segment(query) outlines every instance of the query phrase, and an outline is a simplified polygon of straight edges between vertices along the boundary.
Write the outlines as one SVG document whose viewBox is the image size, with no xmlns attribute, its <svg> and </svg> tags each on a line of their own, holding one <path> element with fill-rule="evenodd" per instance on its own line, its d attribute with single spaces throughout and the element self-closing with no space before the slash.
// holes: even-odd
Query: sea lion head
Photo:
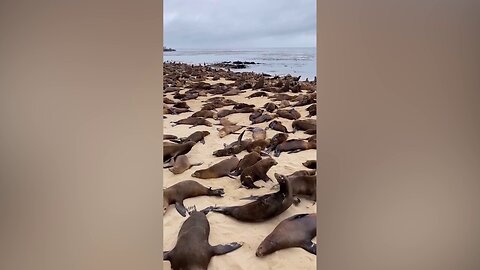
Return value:
<svg viewBox="0 0 480 270">
<path fill-rule="evenodd" d="M 262 257 L 269 254 L 273 253 L 275 251 L 274 249 L 277 245 L 277 243 L 273 241 L 272 241 L 267 237 L 259 246 L 255 254 L 258 257 Z"/>
<path fill-rule="evenodd" d="M 193 172 L 191 176 L 194 177 L 200 177 L 201 176 L 201 172 L 202 171 L 198 170 L 194 172 L 194 174 Z"/>
<path fill-rule="evenodd" d="M 202 131 L 202 133 L 204 137 L 209 135 L 211 133 L 208 131 Z"/>
<path fill-rule="evenodd" d="M 286 182 L 287 180 L 286 176 L 276 173 L 274 175 L 278 182 L 279 183 L 281 184 L 282 183 Z"/>
<path fill-rule="evenodd" d="M 268 158 L 267 160 L 268 160 L 267 164 L 270 166 L 273 166 L 278 164 L 279 163 L 272 158 Z"/>
</svg>

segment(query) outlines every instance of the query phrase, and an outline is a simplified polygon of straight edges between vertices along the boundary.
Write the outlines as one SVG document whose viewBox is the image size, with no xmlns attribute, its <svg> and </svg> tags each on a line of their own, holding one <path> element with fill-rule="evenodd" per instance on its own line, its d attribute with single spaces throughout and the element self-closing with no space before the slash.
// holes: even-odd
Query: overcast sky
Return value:
<svg viewBox="0 0 480 270">
<path fill-rule="evenodd" d="M 178 48 L 244 48 L 267 47 L 315 47 L 316 41 L 316 0 L 164 0 L 164 46 Z"/>
</svg>

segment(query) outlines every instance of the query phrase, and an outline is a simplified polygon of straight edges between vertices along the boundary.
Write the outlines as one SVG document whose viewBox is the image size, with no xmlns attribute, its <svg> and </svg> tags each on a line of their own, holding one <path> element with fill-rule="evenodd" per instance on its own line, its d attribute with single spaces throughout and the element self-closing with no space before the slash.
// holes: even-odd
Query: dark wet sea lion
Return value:
<svg viewBox="0 0 480 270">
<path fill-rule="evenodd" d="M 205 144 L 204 138 L 210 134 L 210 132 L 208 131 L 196 131 L 187 137 L 174 140 L 170 140 L 174 142 L 183 143 L 188 141 L 192 141 L 196 143 L 199 142 L 200 142 L 203 144 Z"/>
<path fill-rule="evenodd" d="M 208 241 L 210 230 L 210 226 L 205 214 L 196 210 L 189 212 L 190 216 L 182 225 L 178 235 L 177 242 L 174 248 L 170 251 L 163 251 L 163 260 L 167 260 L 171 262 L 171 266 L 173 270 L 207 270 L 211 257 L 218 255 L 222 255 L 233 251 L 241 247 L 241 243 L 234 242 L 224 245 L 211 246 Z"/>
<path fill-rule="evenodd" d="M 182 216 L 186 216 L 186 209 L 183 204 L 183 200 L 189 198 L 200 196 L 215 196 L 222 197 L 224 193 L 223 188 L 216 189 L 208 188 L 202 185 L 195 181 L 191 180 L 185 180 L 171 186 L 163 190 L 163 202 L 164 214 L 165 214 L 169 205 L 174 204 L 177 210 Z"/>
<path fill-rule="evenodd" d="M 316 235 L 316 213 L 311 214 L 298 214 L 288 218 L 279 223 L 276 227 L 262 242 L 257 249 L 256 254 L 257 257 L 262 257 L 282 249 L 297 247 L 302 248 L 311 253 L 316 255 L 316 244 L 311 241 Z"/>
<path fill-rule="evenodd" d="M 308 160 L 304 162 L 301 164 L 308 168 L 311 169 L 316 169 L 316 160 Z"/>
<path fill-rule="evenodd" d="M 190 163 L 188 157 L 184 155 L 178 155 L 172 167 L 168 169 L 174 174 L 180 174 L 194 166 L 198 166 L 203 164 L 203 162 L 197 163 Z"/>
<path fill-rule="evenodd" d="M 190 129 L 191 128 L 199 125 L 212 126 L 212 124 L 204 118 L 196 117 L 190 117 L 176 121 L 170 123 L 174 124 L 171 126 L 180 125 L 191 125 Z"/>
<path fill-rule="evenodd" d="M 167 162 L 172 159 L 174 160 L 177 156 L 182 155 L 184 155 L 188 153 L 196 143 L 191 141 L 187 141 L 187 142 L 180 144 L 170 144 L 164 143 L 163 148 L 163 156 L 164 162 Z"/>
<path fill-rule="evenodd" d="M 224 176 L 228 176 L 230 172 L 236 168 L 239 162 L 238 158 L 234 156 L 233 157 L 223 160 L 205 169 L 195 171 L 191 176 L 194 177 L 204 179 L 219 178 Z"/>
<path fill-rule="evenodd" d="M 291 109 L 287 110 L 278 110 L 277 109 L 276 114 L 278 117 L 285 118 L 291 120 L 296 120 L 300 118 L 301 116 L 299 112 L 294 109 Z"/>
<path fill-rule="evenodd" d="M 271 167 L 278 164 L 273 158 L 269 158 L 260 160 L 253 165 L 249 167 L 245 168 L 241 174 L 240 179 L 242 185 L 249 189 L 252 188 L 260 188 L 253 183 L 259 180 L 263 180 L 265 182 L 272 181 L 267 175 L 267 173 Z"/>
<path fill-rule="evenodd" d="M 239 176 L 244 170 L 244 169 L 253 165 L 257 162 L 262 159 L 259 153 L 254 151 L 244 156 L 239 162 L 238 166 L 232 171 L 231 175 L 235 176 Z"/>
<path fill-rule="evenodd" d="M 266 138 L 266 131 L 263 129 L 259 127 L 250 127 L 246 129 L 252 132 L 252 136 L 253 140 L 265 140 Z"/>
<path fill-rule="evenodd" d="M 310 130 L 316 130 L 316 120 L 314 119 L 302 119 L 300 120 L 296 120 L 292 122 L 292 129 L 293 127 L 294 131 L 299 130 L 305 130 L 303 131 Z"/>
<path fill-rule="evenodd" d="M 265 104 L 264 107 L 266 110 L 267 111 L 271 113 L 277 109 L 278 107 L 275 103 L 271 102 L 269 102 Z"/>
<path fill-rule="evenodd" d="M 270 146 L 268 147 L 268 151 L 272 151 L 273 150 L 280 144 L 284 142 L 288 139 L 288 134 L 284 133 L 278 133 L 271 138 L 270 142 Z"/>
<path fill-rule="evenodd" d="M 201 110 L 192 114 L 192 117 L 196 117 L 209 118 L 217 119 L 217 113 L 210 110 Z"/>
<path fill-rule="evenodd" d="M 253 202 L 241 206 L 219 207 L 214 207 L 210 206 L 203 210 L 203 211 L 207 213 L 211 211 L 223 214 L 244 222 L 263 222 L 281 214 L 291 206 L 293 202 L 292 191 L 289 181 L 287 180 L 285 176 L 274 173 L 281 189 L 275 193 L 271 193 L 261 196 Z"/>
<path fill-rule="evenodd" d="M 316 147 L 316 142 L 310 142 L 302 140 L 294 139 L 290 140 L 288 140 L 278 145 L 275 149 L 274 157 L 275 156 L 276 157 L 280 156 L 281 152 L 285 152 L 294 153 L 305 150 L 311 149 L 315 149 Z"/>
<path fill-rule="evenodd" d="M 286 127 L 279 121 L 278 120 L 274 120 L 269 123 L 268 127 L 274 130 L 286 133 L 291 133 L 289 132 L 288 132 Z"/>
</svg>

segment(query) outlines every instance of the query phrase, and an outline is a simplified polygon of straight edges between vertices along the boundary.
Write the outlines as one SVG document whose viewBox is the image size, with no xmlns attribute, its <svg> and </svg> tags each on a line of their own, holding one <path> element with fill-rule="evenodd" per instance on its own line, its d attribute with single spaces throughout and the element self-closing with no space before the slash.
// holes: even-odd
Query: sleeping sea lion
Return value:
<svg viewBox="0 0 480 270">
<path fill-rule="evenodd" d="M 292 122 L 292 127 L 294 132 L 297 130 L 301 130 L 305 131 L 310 130 L 316 130 L 316 120 L 314 119 L 304 119 L 300 120 L 296 120 Z"/>
<path fill-rule="evenodd" d="M 233 157 L 223 160 L 209 167 L 210 168 L 195 171 L 191 176 L 194 177 L 204 179 L 217 178 L 225 176 L 228 176 L 230 172 L 236 168 L 239 162 L 238 158 L 234 156 Z"/>
<path fill-rule="evenodd" d="M 197 163 L 190 163 L 188 157 L 184 155 L 178 155 L 173 165 L 174 166 L 168 169 L 174 174 L 180 174 L 194 166 L 198 166 L 203 164 L 203 162 Z"/>
<path fill-rule="evenodd" d="M 191 128 L 199 125 L 203 125 L 211 127 L 212 125 L 211 123 L 204 118 L 196 117 L 190 117 L 176 121 L 171 122 L 172 124 L 172 126 L 181 125 L 191 125 L 190 129 Z"/>
<path fill-rule="evenodd" d="M 291 120 L 296 120 L 300 118 L 301 116 L 299 112 L 294 109 L 291 109 L 287 110 L 278 110 L 277 109 L 276 114 L 278 117 L 285 118 Z"/>
<path fill-rule="evenodd" d="M 279 121 L 278 120 L 274 120 L 269 123 L 268 128 L 270 128 L 274 130 L 286 133 L 290 133 L 292 132 L 288 132 L 286 127 Z"/>
<path fill-rule="evenodd" d="M 262 257 L 282 249 L 295 247 L 299 247 L 311 253 L 316 255 L 316 244 L 311 241 L 316 235 L 316 213 L 310 214 L 298 214 L 288 218 L 279 223 L 276 227 L 262 242 L 257 249 L 256 254 L 257 257 Z"/>
<path fill-rule="evenodd" d="M 305 150 L 312 149 L 316 149 L 316 142 L 313 141 L 311 142 L 306 141 L 297 139 L 292 139 L 284 142 L 278 145 L 275 149 L 274 157 L 275 156 L 276 157 L 280 156 L 281 152 L 297 153 L 298 152 Z"/>
<path fill-rule="evenodd" d="M 196 117 L 209 118 L 217 119 L 217 113 L 214 112 L 210 110 L 201 110 L 192 114 L 192 117 Z"/>
<path fill-rule="evenodd" d="M 178 139 L 171 140 L 171 141 L 179 143 L 183 143 L 188 141 L 192 141 L 196 143 L 199 142 L 200 142 L 203 144 L 205 144 L 205 142 L 204 138 L 210 134 L 210 132 L 208 131 L 196 131 L 187 137 Z"/>
<path fill-rule="evenodd" d="M 281 214 L 291 206 L 293 202 L 292 192 L 290 184 L 285 176 L 275 173 L 275 177 L 279 183 L 280 189 L 279 191 L 261 196 L 253 202 L 240 206 L 221 207 L 211 206 L 204 209 L 203 212 L 207 213 L 211 211 L 223 214 L 244 222 L 263 222 Z"/>
</svg>

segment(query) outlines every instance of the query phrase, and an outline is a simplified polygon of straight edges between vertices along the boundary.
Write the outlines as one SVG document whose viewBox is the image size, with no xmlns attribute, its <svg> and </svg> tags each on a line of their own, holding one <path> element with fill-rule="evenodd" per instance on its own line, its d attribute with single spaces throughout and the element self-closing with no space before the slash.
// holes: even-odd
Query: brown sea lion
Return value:
<svg viewBox="0 0 480 270">
<path fill-rule="evenodd" d="M 188 112 L 191 112 L 191 110 L 186 108 L 179 108 L 171 107 L 166 109 L 166 113 L 165 112 L 164 110 L 164 114 L 169 114 L 175 115 Z"/>
<path fill-rule="evenodd" d="M 185 180 L 171 186 L 163 190 L 163 204 L 164 214 L 165 214 L 169 205 L 175 204 L 177 210 L 181 215 L 185 217 L 187 212 L 183 202 L 184 199 L 200 196 L 215 196 L 222 197 L 224 194 L 224 188 L 214 189 L 205 187 L 197 182 L 192 180 Z"/>
<path fill-rule="evenodd" d="M 287 100 L 282 100 L 279 105 L 279 108 L 284 108 L 289 107 L 291 106 L 289 101 Z"/>
<path fill-rule="evenodd" d="M 188 141 L 192 141 L 196 143 L 199 142 L 200 142 L 203 144 L 205 144 L 205 142 L 204 138 L 210 134 L 210 132 L 208 131 L 197 131 L 188 136 L 189 137 L 175 139 L 171 140 L 171 141 L 179 143 L 183 143 Z"/>
<path fill-rule="evenodd" d="M 307 116 L 307 117 L 311 117 L 316 115 L 316 104 L 313 104 L 306 108 L 306 110 L 310 113 Z"/>
<path fill-rule="evenodd" d="M 266 110 L 267 111 L 271 113 L 277 109 L 278 107 L 275 103 L 271 102 L 269 102 L 265 104 L 264 107 Z"/>
<path fill-rule="evenodd" d="M 237 140 L 229 145 L 224 144 L 224 149 L 217 150 L 213 152 L 213 155 L 218 157 L 225 156 L 234 155 L 239 153 L 244 150 L 245 150 L 246 146 L 252 142 L 250 139 L 245 140 L 241 140 L 246 130 L 245 130 L 243 131 L 242 131 Z"/>
<path fill-rule="evenodd" d="M 176 108 L 181 108 L 190 109 L 190 108 L 186 102 L 184 101 L 179 101 L 181 102 L 177 102 L 172 106 Z"/>
<path fill-rule="evenodd" d="M 233 88 L 231 89 L 221 95 L 225 96 L 235 96 L 246 92 L 245 90 L 241 90 L 236 88 Z"/>
<path fill-rule="evenodd" d="M 234 133 L 239 130 L 243 128 L 245 126 L 237 125 L 228 125 L 221 128 L 216 129 L 219 131 L 219 137 L 222 138 L 230 134 Z"/>
<path fill-rule="evenodd" d="M 238 113 L 251 113 L 255 111 L 254 108 L 250 107 L 242 107 L 244 108 L 236 109 L 235 108 L 235 112 Z"/>
<path fill-rule="evenodd" d="M 262 109 L 255 109 L 249 117 L 249 120 L 252 121 L 257 118 L 261 116 L 263 114 L 264 110 Z"/>
<path fill-rule="evenodd" d="M 247 150 L 247 152 L 257 151 L 258 152 L 262 155 L 268 156 L 268 153 L 263 152 L 270 144 L 270 139 L 261 139 L 253 141 L 246 146 L 245 150 Z"/>
<path fill-rule="evenodd" d="M 194 166 L 198 166 L 203 164 L 203 162 L 197 163 L 190 163 L 188 157 L 184 155 L 178 155 L 172 167 L 168 169 L 174 174 L 180 174 Z"/>
<path fill-rule="evenodd" d="M 304 162 L 301 164 L 308 168 L 311 169 L 316 169 L 316 160 L 308 160 Z"/>
<path fill-rule="evenodd" d="M 252 136 L 253 140 L 265 140 L 266 138 L 266 131 L 263 129 L 259 127 L 248 127 L 247 130 L 252 132 Z"/>
<path fill-rule="evenodd" d="M 191 141 L 187 141 L 187 142 L 180 144 L 170 144 L 164 143 L 163 148 L 163 155 L 164 163 L 169 163 L 169 161 L 174 161 L 176 157 L 180 155 L 184 155 L 188 153 L 196 143 Z"/>
<path fill-rule="evenodd" d="M 300 118 L 301 116 L 299 112 L 294 109 L 291 109 L 287 110 L 278 110 L 277 109 L 276 114 L 278 117 L 285 118 L 291 120 L 296 120 Z"/>
<path fill-rule="evenodd" d="M 304 130 L 302 131 L 311 130 L 316 130 L 316 120 L 314 119 L 304 119 L 300 120 L 296 120 L 292 122 L 292 127 L 294 132 L 297 130 Z"/>
<path fill-rule="evenodd" d="M 209 110 L 201 110 L 192 114 L 192 117 L 196 117 L 209 118 L 217 119 L 217 113 L 213 111 Z"/>
<path fill-rule="evenodd" d="M 165 104 L 176 104 L 174 103 L 176 102 L 171 99 L 167 97 L 164 97 L 163 102 Z"/>
<path fill-rule="evenodd" d="M 188 128 L 191 128 L 199 125 L 203 125 L 211 127 L 212 125 L 209 121 L 204 118 L 196 117 L 190 117 L 176 121 L 172 121 L 172 126 L 181 125 L 192 125 Z"/>
<path fill-rule="evenodd" d="M 296 153 L 305 150 L 312 149 L 316 149 L 316 142 L 313 141 L 311 142 L 306 141 L 297 139 L 292 139 L 284 142 L 278 145 L 275 149 L 274 157 L 275 156 L 276 157 L 280 156 L 281 152 Z"/>
<path fill-rule="evenodd" d="M 221 118 L 219 119 L 220 125 L 224 126 L 228 126 L 235 125 L 237 124 L 232 122 L 227 118 Z"/>
<path fill-rule="evenodd" d="M 242 185 L 249 189 L 254 188 L 260 188 L 253 183 L 259 180 L 263 180 L 265 182 L 272 181 L 267 175 L 268 170 L 273 166 L 279 164 L 272 158 L 266 158 L 268 159 L 263 159 L 257 162 L 253 165 L 249 167 L 245 168 L 241 174 L 240 179 Z"/>
<path fill-rule="evenodd" d="M 217 114 L 217 117 L 222 118 L 231 114 L 233 114 L 237 112 L 237 110 L 233 110 L 225 109 L 224 110 L 220 110 Z"/>
<path fill-rule="evenodd" d="M 253 165 L 258 161 L 262 159 L 259 153 L 255 151 L 252 152 L 244 156 L 239 162 L 238 166 L 232 171 L 231 175 L 235 176 L 239 176 L 244 170 L 244 169 Z"/>
<path fill-rule="evenodd" d="M 298 214 L 288 218 L 279 223 L 276 227 L 262 242 L 257 249 L 256 254 L 257 257 L 262 257 L 279 250 L 288 248 L 299 247 L 311 253 L 316 255 L 316 244 L 311 241 L 316 235 L 316 213 L 311 214 Z"/>
<path fill-rule="evenodd" d="M 254 90 L 263 88 L 265 83 L 264 77 L 262 76 L 254 85 L 252 89 Z"/>
<path fill-rule="evenodd" d="M 177 139 L 178 137 L 174 135 L 172 135 L 164 134 L 163 136 L 163 140 L 168 140 Z"/>
<path fill-rule="evenodd" d="M 205 213 L 194 210 L 189 212 L 190 216 L 182 225 L 180 229 L 175 247 L 170 251 L 163 251 L 163 260 L 170 261 L 173 270 L 207 270 L 211 257 L 228 253 L 233 251 L 241 247 L 242 243 L 233 242 L 225 245 L 221 245 L 211 246 L 208 241 L 210 230 L 210 226 L 205 214 Z"/>
<path fill-rule="evenodd" d="M 289 182 L 285 176 L 275 173 L 275 177 L 279 183 L 280 189 L 279 191 L 261 196 L 253 202 L 241 206 L 219 207 L 213 207 L 211 206 L 204 209 L 203 212 L 207 213 L 211 211 L 223 214 L 244 222 L 262 222 L 270 219 L 282 213 L 290 207 L 293 203 L 292 190 Z"/>
<path fill-rule="evenodd" d="M 253 108 L 256 106 L 252 104 L 241 103 L 237 103 L 239 104 L 235 104 L 233 107 L 234 110 L 238 109 L 247 108 L 247 107 L 249 108 Z"/>
<path fill-rule="evenodd" d="M 284 142 L 288 139 L 288 134 L 284 133 L 278 133 L 272 137 L 270 141 L 270 145 L 267 150 L 267 152 L 269 152 L 273 150 L 280 144 Z"/>
<path fill-rule="evenodd" d="M 274 119 L 277 116 L 273 115 L 264 114 L 260 116 L 252 120 L 251 119 L 251 124 L 257 124 L 270 121 Z"/>
<path fill-rule="evenodd" d="M 205 169 L 195 171 L 191 176 L 194 177 L 204 179 L 219 178 L 224 176 L 228 176 L 231 171 L 235 169 L 238 165 L 239 161 L 237 157 L 233 156 L 233 157 L 223 160 Z"/>
<path fill-rule="evenodd" d="M 276 120 L 269 122 L 268 128 L 270 128 L 274 130 L 286 133 L 290 133 L 292 132 L 288 132 L 286 127 L 281 123 L 281 121 Z"/>
<path fill-rule="evenodd" d="M 316 184 L 317 182 L 316 175 L 299 175 L 297 176 L 290 176 L 288 179 L 292 187 L 292 192 L 293 196 L 299 196 L 304 197 L 311 200 L 316 201 Z"/>
<path fill-rule="evenodd" d="M 268 94 L 267 93 L 262 91 L 257 91 L 259 92 L 256 92 L 246 97 L 247 98 L 262 97 L 262 96 L 264 97 L 268 97 Z"/>
</svg>

